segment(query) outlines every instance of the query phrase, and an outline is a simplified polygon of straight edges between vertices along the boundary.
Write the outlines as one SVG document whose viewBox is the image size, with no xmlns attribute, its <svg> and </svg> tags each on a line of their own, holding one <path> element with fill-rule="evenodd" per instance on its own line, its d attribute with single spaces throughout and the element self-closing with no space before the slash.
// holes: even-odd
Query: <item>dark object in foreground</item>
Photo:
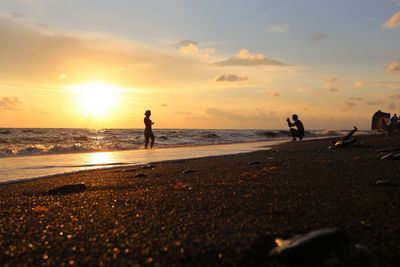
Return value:
<svg viewBox="0 0 400 267">
<path fill-rule="evenodd" d="M 46 193 L 46 195 L 62 195 L 76 193 L 84 192 L 87 188 L 87 186 L 83 183 L 80 183 L 76 184 L 72 184 L 66 185 L 49 190 Z"/>
<path fill-rule="evenodd" d="M 275 240 L 277 246 L 270 251 L 270 256 L 280 262 L 289 266 L 327 267 L 336 266 L 357 266 L 370 267 L 377 266 L 376 256 L 369 249 L 357 244 L 353 244 L 348 236 L 342 231 L 336 228 L 328 228 L 309 232 L 305 234 L 296 236 L 291 239 L 284 240 L 279 238 Z"/>
<path fill-rule="evenodd" d="M 376 181 L 375 184 L 377 186 L 381 186 L 396 187 L 400 186 L 400 183 L 394 182 L 395 181 L 383 180 L 378 180 L 380 181 Z"/>
<path fill-rule="evenodd" d="M 187 170 L 182 171 L 182 174 L 194 173 L 196 171 L 189 169 L 185 169 Z"/>
<path fill-rule="evenodd" d="M 139 173 L 135 175 L 134 178 L 140 178 L 147 177 L 147 175 L 142 173 Z"/>
<path fill-rule="evenodd" d="M 396 154 L 391 153 L 387 154 L 381 157 L 381 160 L 399 160 L 400 158 L 400 154 Z"/>
<path fill-rule="evenodd" d="M 262 164 L 262 162 L 260 161 L 252 161 L 247 164 L 249 165 L 255 165 Z"/>
<path fill-rule="evenodd" d="M 352 137 L 354 133 L 358 130 L 356 126 L 355 125 L 353 130 L 352 130 L 345 136 L 340 140 L 338 140 L 332 141 L 333 146 L 336 148 L 342 148 L 347 147 L 351 145 L 356 142 L 356 141 L 357 140 Z"/>
</svg>

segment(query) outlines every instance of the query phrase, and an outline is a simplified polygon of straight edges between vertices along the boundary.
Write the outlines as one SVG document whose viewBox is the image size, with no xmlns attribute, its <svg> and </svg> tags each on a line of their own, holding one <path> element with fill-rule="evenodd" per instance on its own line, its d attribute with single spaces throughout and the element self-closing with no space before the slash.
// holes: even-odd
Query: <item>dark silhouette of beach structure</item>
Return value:
<svg viewBox="0 0 400 267">
<path fill-rule="evenodd" d="M 387 125 L 390 121 L 390 113 L 382 112 L 381 110 L 377 110 L 379 111 L 375 112 L 372 118 L 371 130 L 384 130 L 382 127 L 382 120 L 384 120 L 386 124 Z"/>
<path fill-rule="evenodd" d="M 152 130 L 152 126 L 154 123 L 150 118 L 151 114 L 151 110 L 146 110 L 145 115 L 144 121 L 145 127 L 144 133 L 145 141 L 145 149 L 149 148 L 148 147 L 149 141 L 151 137 L 151 140 L 150 147 L 153 148 L 155 138 L 154 134 Z"/>
</svg>

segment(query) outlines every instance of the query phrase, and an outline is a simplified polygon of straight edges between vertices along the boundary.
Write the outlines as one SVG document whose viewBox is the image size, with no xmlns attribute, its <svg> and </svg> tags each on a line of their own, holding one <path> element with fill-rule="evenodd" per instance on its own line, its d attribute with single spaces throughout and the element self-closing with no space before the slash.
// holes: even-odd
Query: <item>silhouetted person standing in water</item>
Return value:
<svg viewBox="0 0 400 267">
<path fill-rule="evenodd" d="M 144 133 L 145 139 L 145 147 L 147 150 L 148 146 L 149 140 L 151 137 L 151 142 L 150 147 L 152 148 L 154 144 L 155 138 L 155 137 L 152 130 L 152 125 L 155 123 L 150 120 L 151 112 L 150 110 L 146 110 L 145 115 L 144 121 L 145 127 Z"/>
<path fill-rule="evenodd" d="M 298 118 L 298 116 L 299 115 L 295 114 L 291 116 L 294 122 L 292 123 L 289 118 L 287 118 L 287 122 L 289 127 L 290 127 L 290 133 L 293 138 L 293 139 L 291 140 L 296 141 L 296 137 L 298 137 L 300 141 L 303 139 L 304 135 L 304 127 L 302 123 Z M 297 129 L 292 128 L 292 127 L 296 127 Z"/>
</svg>

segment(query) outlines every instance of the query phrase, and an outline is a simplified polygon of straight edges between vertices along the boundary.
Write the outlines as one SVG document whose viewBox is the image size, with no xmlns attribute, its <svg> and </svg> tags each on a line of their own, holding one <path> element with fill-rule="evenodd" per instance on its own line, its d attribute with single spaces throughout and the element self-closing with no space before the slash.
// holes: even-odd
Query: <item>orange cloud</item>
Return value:
<svg viewBox="0 0 400 267">
<path fill-rule="evenodd" d="M 233 57 L 229 59 L 225 60 L 215 63 L 215 65 L 222 66 L 258 66 L 262 65 L 281 66 L 287 66 L 287 64 L 271 59 L 267 58 L 264 54 L 260 53 L 251 54 L 248 50 L 244 49 L 241 49 L 238 54 Z"/>
<path fill-rule="evenodd" d="M 388 63 L 386 67 L 386 70 L 393 73 L 397 73 L 400 72 L 400 63 L 396 61 L 394 61 L 389 63 Z"/>
<path fill-rule="evenodd" d="M 21 101 L 16 97 L 2 97 L 4 98 L 0 99 L 0 110 L 18 110 L 21 105 Z"/>
<path fill-rule="evenodd" d="M 399 26 L 400 26 L 400 11 L 396 13 L 390 18 L 390 19 L 386 21 L 383 27 L 389 29 L 395 28 Z"/>
<path fill-rule="evenodd" d="M 214 80 L 217 82 L 236 82 L 245 81 L 249 79 L 245 76 L 239 76 L 235 74 L 224 74 L 219 76 Z"/>
</svg>

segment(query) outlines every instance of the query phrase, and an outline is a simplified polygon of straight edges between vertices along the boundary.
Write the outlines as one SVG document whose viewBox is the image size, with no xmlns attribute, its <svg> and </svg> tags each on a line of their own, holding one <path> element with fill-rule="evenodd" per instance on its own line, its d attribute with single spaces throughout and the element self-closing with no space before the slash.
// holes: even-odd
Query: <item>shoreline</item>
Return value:
<svg viewBox="0 0 400 267">
<path fill-rule="evenodd" d="M 292 141 L 288 139 L 281 139 L 277 140 L 254 141 L 248 142 L 240 142 L 221 144 L 190 146 L 164 147 L 151 150 L 137 149 L 132 150 L 110 151 L 92 152 L 72 153 L 40 155 L 35 155 L 19 157 L 6 157 L 0 158 L 0 162 L 8 160 L 18 160 L 18 159 L 27 161 L 31 158 L 36 159 L 39 157 L 63 157 L 70 158 L 76 155 L 77 157 L 81 155 L 93 155 L 101 153 L 124 153 L 144 151 L 160 151 L 178 149 L 191 149 L 213 147 L 215 148 L 229 146 L 242 145 L 265 144 L 261 150 Z M 87 164 L 71 166 L 69 165 L 49 166 L 33 167 L 29 166 L 24 168 L 41 169 L 62 168 L 66 171 L 62 171 L 55 173 L 47 174 L 35 176 L 19 178 L 17 177 L 10 180 L 0 181 L 0 186 L 10 184 L 45 178 L 56 177 L 68 174 L 78 173 L 82 171 L 109 169 L 130 166 L 135 166 L 150 163 L 155 163 L 172 160 L 174 159 L 161 159 L 163 160 L 136 163 L 122 162 L 112 162 L 96 164 Z M 302 142 L 325 139 L 331 139 L 336 137 L 329 136 L 327 137 L 312 137 L 304 139 Z M 249 153 L 257 151 L 255 148 L 253 151 L 243 152 L 235 152 L 218 155 L 211 155 L 211 157 L 218 156 L 231 155 L 245 153 Z M 176 159 L 178 160 L 193 159 L 210 157 L 208 156 L 193 157 L 189 155 L 187 157 Z M 76 168 L 76 170 L 67 171 L 68 168 Z M 85 169 L 78 169 L 80 168 L 87 168 Z"/>
<path fill-rule="evenodd" d="M 270 260 L 267 255 L 273 244 L 274 238 L 287 238 L 297 234 L 329 227 L 337 227 L 346 232 L 352 240 L 367 247 L 376 254 L 382 266 L 398 266 L 400 259 L 398 236 L 400 232 L 400 187 L 374 186 L 377 180 L 399 181 L 400 166 L 396 160 L 379 160 L 388 151 L 398 151 L 400 147 L 398 137 L 373 136 L 355 136 L 363 146 L 329 150 L 330 139 L 283 143 L 266 150 L 248 153 L 152 163 L 154 168 L 148 169 L 130 166 L 88 171 L 10 185 L 0 185 L 0 224 L 1 246 L 0 257 L 6 265 L 17 266 L 28 264 L 39 266 L 58 265 L 99 265 L 130 266 L 134 265 L 185 266 L 284 266 Z M 88 186 L 84 192 L 57 196 L 43 194 L 48 190 L 58 186 L 83 182 Z M 140 178 L 134 178 L 139 173 L 145 175 Z"/>
</svg>

